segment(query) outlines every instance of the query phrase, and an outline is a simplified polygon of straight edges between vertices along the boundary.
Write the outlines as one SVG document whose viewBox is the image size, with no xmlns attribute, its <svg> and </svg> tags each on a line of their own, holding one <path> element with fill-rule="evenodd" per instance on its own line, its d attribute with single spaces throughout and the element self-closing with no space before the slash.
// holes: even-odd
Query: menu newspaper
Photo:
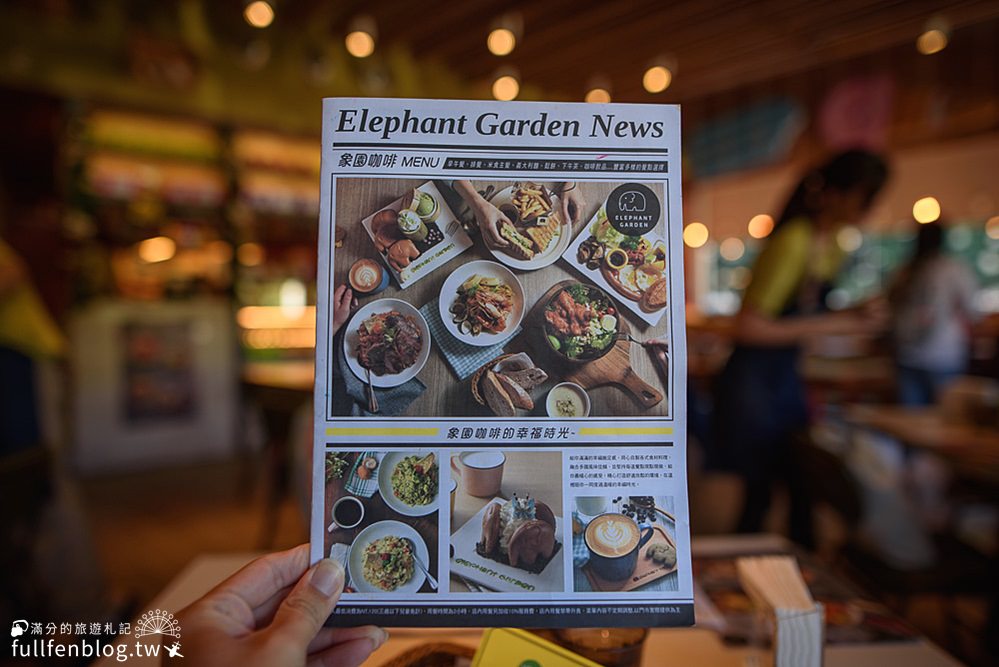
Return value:
<svg viewBox="0 0 999 667">
<path fill-rule="evenodd" d="M 693 602 L 686 480 L 686 362 L 681 229 L 679 107 L 662 105 L 580 104 L 382 99 L 326 99 L 323 107 L 322 198 L 320 211 L 311 558 L 338 558 L 346 568 L 346 590 L 329 622 L 336 625 L 574 627 L 692 625 Z"/>
</svg>

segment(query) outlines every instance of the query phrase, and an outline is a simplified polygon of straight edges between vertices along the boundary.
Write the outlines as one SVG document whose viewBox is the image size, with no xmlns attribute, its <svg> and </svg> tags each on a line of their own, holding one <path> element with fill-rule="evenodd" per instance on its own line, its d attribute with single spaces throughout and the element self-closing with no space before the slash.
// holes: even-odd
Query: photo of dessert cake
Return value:
<svg viewBox="0 0 999 667">
<path fill-rule="evenodd" d="M 520 498 L 515 493 L 512 499 L 501 504 L 495 503 L 488 506 L 483 516 L 480 541 L 476 545 L 476 552 L 480 555 L 508 565 L 535 573 L 541 572 L 562 545 L 556 538 L 556 522 L 554 513 L 549 506 L 528 496 Z"/>
</svg>

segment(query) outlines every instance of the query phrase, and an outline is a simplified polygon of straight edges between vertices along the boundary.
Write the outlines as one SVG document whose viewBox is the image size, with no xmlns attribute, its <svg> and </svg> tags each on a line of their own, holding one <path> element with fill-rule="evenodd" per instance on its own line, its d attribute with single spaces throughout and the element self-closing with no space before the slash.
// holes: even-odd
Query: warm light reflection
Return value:
<svg viewBox="0 0 999 667">
<path fill-rule="evenodd" d="M 219 264 L 226 264 L 232 259 L 233 255 L 232 246 L 227 242 L 223 240 L 217 240 L 209 243 L 206 247 L 207 253 L 211 260 Z"/>
<path fill-rule="evenodd" d="M 280 285 L 278 298 L 282 314 L 289 318 L 296 318 L 301 316 L 305 309 L 307 304 L 307 290 L 305 284 L 300 280 L 293 278 L 287 278 Z"/>
<path fill-rule="evenodd" d="M 265 255 L 264 249 L 260 244 L 252 242 L 242 243 L 236 250 L 237 261 L 243 266 L 252 267 L 260 265 L 264 261 Z"/>
<path fill-rule="evenodd" d="M 731 262 L 739 260 L 743 256 L 745 249 L 745 245 L 741 239 L 734 237 L 728 237 L 720 244 L 719 251 L 720 255 L 726 260 Z"/>
<path fill-rule="evenodd" d="M 609 103 L 611 100 L 610 92 L 600 87 L 594 88 L 587 92 L 584 100 L 588 103 Z"/>
<path fill-rule="evenodd" d="M 266 28 L 272 23 L 275 14 L 274 10 L 270 4 L 264 0 L 255 0 L 247 5 L 244 10 L 244 18 L 248 24 L 256 28 Z"/>
<path fill-rule="evenodd" d="M 917 222 L 924 224 L 933 222 L 939 219 L 941 212 L 941 208 L 938 200 L 933 197 L 924 197 L 915 202 L 912 209 L 912 213 Z"/>
<path fill-rule="evenodd" d="M 504 75 L 497 78 L 492 85 L 492 93 L 495 99 L 502 101 L 509 101 L 515 99 L 519 93 L 519 83 L 515 76 L 509 75 Z"/>
<path fill-rule="evenodd" d="M 683 238 L 684 242 L 688 247 L 695 248 L 701 247 L 708 241 L 709 235 L 708 229 L 702 222 L 692 222 L 683 230 Z"/>
<path fill-rule="evenodd" d="M 487 38 L 487 48 L 493 54 L 499 56 L 505 56 L 512 52 L 516 45 L 516 38 L 513 32 L 506 28 L 496 28 L 490 32 Z"/>
<path fill-rule="evenodd" d="M 243 306 L 237 312 L 236 318 L 239 326 L 245 329 L 272 329 L 295 328 L 315 328 L 316 310 L 315 306 L 306 306 L 294 317 L 288 317 L 280 306 Z"/>
<path fill-rule="evenodd" d="M 176 245 L 174 241 L 168 237 L 163 236 L 159 236 L 144 240 L 138 246 L 138 255 L 141 260 L 148 263 L 153 263 L 165 261 L 170 259 L 175 255 L 176 249 Z"/>
<path fill-rule="evenodd" d="M 987 236 L 991 239 L 995 240 L 999 240 L 999 216 L 994 216 L 987 221 L 985 228 Z"/>
<path fill-rule="evenodd" d="M 863 234 L 856 226 L 845 226 L 838 231 L 836 235 L 836 244 L 845 252 L 850 253 L 859 249 L 863 243 Z"/>
<path fill-rule="evenodd" d="M 243 332 L 242 339 L 246 347 L 253 349 L 308 349 L 315 346 L 315 331 L 311 329 L 263 329 Z"/>
<path fill-rule="evenodd" d="M 659 93 L 667 89 L 671 83 L 672 78 L 672 74 L 670 70 L 663 66 L 653 66 L 646 70 L 643 77 L 643 85 L 647 92 L 652 93 Z"/>
<path fill-rule="evenodd" d="M 375 49 L 375 38 L 370 34 L 362 30 L 357 30 L 348 34 L 345 39 L 345 45 L 349 54 L 358 58 L 365 58 L 371 55 Z"/>
<path fill-rule="evenodd" d="M 773 230 L 775 223 L 772 217 L 766 214 L 759 214 L 750 219 L 748 226 L 748 232 L 750 236 L 756 239 L 761 239 L 767 237 Z"/>
<path fill-rule="evenodd" d="M 931 55 L 942 51 L 948 45 L 948 38 L 945 32 L 939 29 L 929 29 L 922 33 L 917 39 L 917 50 L 924 55 Z"/>
</svg>

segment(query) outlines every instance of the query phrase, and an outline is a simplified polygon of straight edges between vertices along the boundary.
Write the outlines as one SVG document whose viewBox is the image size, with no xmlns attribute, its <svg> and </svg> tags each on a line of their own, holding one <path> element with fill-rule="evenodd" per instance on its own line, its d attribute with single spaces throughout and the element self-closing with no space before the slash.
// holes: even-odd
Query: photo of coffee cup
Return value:
<svg viewBox="0 0 999 667">
<path fill-rule="evenodd" d="M 456 480 L 452 477 L 450 480 L 450 510 L 452 517 L 454 513 L 454 509 L 456 492 L 458 484 Z"/>
<path fill-rule="evenodd" d="M 451 462 L 452 469 L 461 481 L 461 485 L 465 493 L 475 497 L 485 497 L 492 498 L 499 494 L 502 484 L 503 470 L 506 459 L 505 453 L 498 451 L 469 451 L 452 457 Z"/>
<path fill-rule="evenodd" d="M 654 536 L 654 529 L 650 526 L 641 529 L 634 520 L 620 513 L 605 513 L 596 517 L 589 522 L 584 533 L 584 541 L 589 552 L 589 565 L 598 576 L 607 581 L 622 581 L 628 579 L 633 573 L 637 565 L 639 550 Z"/>
<path fill-rule="evenodd" d="M 344 529 L 349 529 L 357 527 L 362 521 L 364 517 L 364 507 L 360 500 L 353 496 L 344 496 L 335 502 L 332 508 L 332 518 L 335 526 Z"/>
<path fill-rule="evenodd" d="M 360 294 L 374 294 L 387 288 L 389 281 L 389 275 L 378 262 L 365 258 L 356 261 L 351 267 L 348 274 L 348 280 L 354 291 Z"/>
</svg>

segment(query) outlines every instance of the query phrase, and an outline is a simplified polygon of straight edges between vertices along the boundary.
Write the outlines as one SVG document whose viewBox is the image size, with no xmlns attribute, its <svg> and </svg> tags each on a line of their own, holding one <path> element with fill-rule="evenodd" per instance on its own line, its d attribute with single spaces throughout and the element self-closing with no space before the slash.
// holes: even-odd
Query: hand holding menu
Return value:
<svg viewBox="0 0 999 667">
<path fill-rule="evenodd" d="M 337 625 L 576 627 L 691 625 L 693 612 L 686 478 L 686 362 L 681 231 L 679 110 L 676 106 L 508 103 L 386 99 L 329 99 L 324 101 L 313 471 L 312 558 L 336 557 L 346 566 L 348 587 L 330 621 Z M 360 306 L 346 313 L 352 295 Z"/>
</svg>

